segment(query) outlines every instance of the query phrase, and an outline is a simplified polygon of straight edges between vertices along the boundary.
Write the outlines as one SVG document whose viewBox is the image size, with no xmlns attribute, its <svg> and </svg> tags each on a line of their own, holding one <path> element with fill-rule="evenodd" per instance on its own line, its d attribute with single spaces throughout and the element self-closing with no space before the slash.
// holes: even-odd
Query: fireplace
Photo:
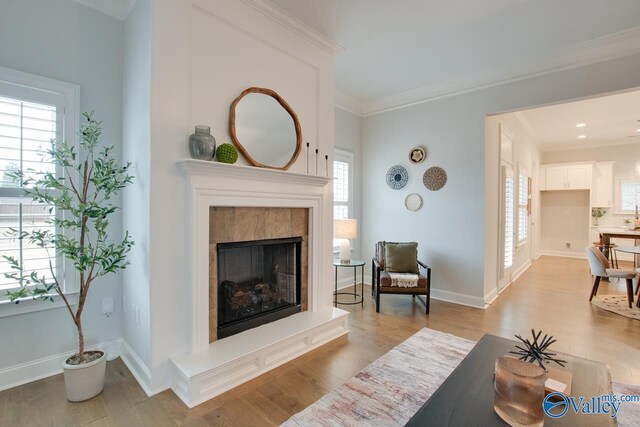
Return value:
<svg viewBox="0 0 640 427">
<path fill-rule="evenodd" d="M 217 244 L 218 282 L 218 307 L 217 338 L 224 338 L 261 325 L 283 318 L 301 311 L 301 257 L 302 237 L 287 238 L 221 243 Z"/>
</svg>

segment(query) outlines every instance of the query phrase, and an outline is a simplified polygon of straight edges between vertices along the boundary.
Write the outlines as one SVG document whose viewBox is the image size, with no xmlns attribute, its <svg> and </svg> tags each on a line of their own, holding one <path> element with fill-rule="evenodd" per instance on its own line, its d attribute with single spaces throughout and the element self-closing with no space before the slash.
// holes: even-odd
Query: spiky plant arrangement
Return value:
<svg viewBox="0 0 640 427">
<path fill-rule="evenodd" d="M 532 337 L 532 341 L 523 338 L 519 335 L 514 335 L 524 344 L 524 348 L 518 345 L 514 345 L 519 351 L 511 351 L 508 353 L 520 356 L 518 360 L 522 360 L 531 363 L 537 362 L 542 369 L 547 370 L 544 365 L 552 361 L 563 367 L 564 367 L 567 361 L 554 358 L 558 354 L 547 351 L 550 345 L 558 341 L 546 334 L 541 340 L 542 330 L 536 333 L 534 329 L 531 329 Z"/>
<path fill-rule="evenodd" d="M 127 256 L 134 242 L 127 231 L 121 241 L 113 242 L 108 235 L 109 218 L 118 208 L 112 201 L 134 179 L 129 173 L 130 163 L 122 165 L 113 155 L 114 149 L 112 145 L 100 147 L 98 142 L 102 132 L 101 122 L 95 120 L 92 112 L 83 114 L 86 120 L 81 125 L 79 133 L 79 152 L 65 141 L 52 140 L 49 148 L 42 150 L 43 160 L 52 162 L 63 175 L 58 177 L 54 172 L 38 172 L 15 169 L 7 174 L 25 189 L 25 196 L 40 204 L 49 206 L 49 214 L 55 209 L 56 215 L 47 220 L 48 227 L 25 232 L 10 228 L 9 235 L 62 256 L 71 262 L 79 282 L 79 293 L 77 306 L 72 306 L 63 291 L 63 285 L 50 260 L 49 265 L 50 275 L 40 274 L 34 271 L 27 273 L 20 262 L 12 256 L 2 256 L 10 265 L 12 270 L 6 277 L 16 280 L 21 285 L 18 290 L 7 293 L 10 300 L 19 303 L 20 299 L 31 297 L 36 300 L 53 301 L 55 294 L 62 299 L 77 329 L 78 337 L 78 354 L 68 363 L 80 364 L 85 362 L 82 316 L 88 294 L 95 280 L 99 277 L 125 269 L 128 264 Z"/>
</svg>

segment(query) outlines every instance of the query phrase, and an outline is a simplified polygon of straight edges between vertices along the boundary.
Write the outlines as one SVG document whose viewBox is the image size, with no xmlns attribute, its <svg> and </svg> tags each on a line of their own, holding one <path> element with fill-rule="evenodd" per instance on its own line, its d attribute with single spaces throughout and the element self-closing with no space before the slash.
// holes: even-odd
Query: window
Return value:
<svg viewBox="0 0 640 427">
<path fill-rule="evenodd" d="M 529 190 L 528 182 L 529 180 L 526 169 L 521 165 L 519 165 L 518 191 L 518 245 L 525 244 L 528 236 L 528 212 Z"/>
<path fill-rule="evenodd" d="M 619 213 L 626 214 L 634 214 L 637 207 L 640 207 L 640 178 L 627 178 L 623 179 L 619 179 L 618 190 L 618 205 Z"/>
<path fill-rule="evenodd" d="M 510 165 L 503 166 L 504 188 L 504 268 L 505 270 L 509 268 L 513 265 L 514 251 L 514 181 L 513 170 Z"/>
<path fill-rule="evenodd" d="M 353 154 L 342 150 L 335 150 L 333 166 L 333 184 L 334 206 L 334 219 L 348 219 L 352 213 L 353 175 Z M 334 251 L 338 251 L 340 246 L 340 239 L 333 239 L 333 245 Z"/>
<path fill-rule="evenodd" d="M 56 212 L 25 197 L 23 189 L 8 176 L 10 169 L 21 168 L 26 176 L 48 171 L 55 172 L 54 165 L 43 160 L 40 150 L 47 147 L 52 139 L 66 138 L 71 143 L 74 135 L 69 135 L 64 129 L 76 129 L 77 121 L 69 111 L 76 111 L 78 88 L 72 85 L 14 71 L 0 68 L 0 255 L 13 256 L 29 272 L 36 272 L 41 276 L 51 277 L 51 268 L 64 283 L 65 292 L 75 291 L 75 283 L 65 275 L 65 266 L 61 257 L 57 257 L 51 248 L 41 248 L 27 241 L 8 235 L 11 228 L 19 232 L 37 229 L 55 231 L 48 221 Z M 9 263 L 0 257 L 0 302 L 7 300 L 6 291 L 18 288 L 21 284 L 13 279 L 6 278 L 4 274 L 10 271 Z M 30 311 L 26 303 L 18 312 Z"/>
</svg>

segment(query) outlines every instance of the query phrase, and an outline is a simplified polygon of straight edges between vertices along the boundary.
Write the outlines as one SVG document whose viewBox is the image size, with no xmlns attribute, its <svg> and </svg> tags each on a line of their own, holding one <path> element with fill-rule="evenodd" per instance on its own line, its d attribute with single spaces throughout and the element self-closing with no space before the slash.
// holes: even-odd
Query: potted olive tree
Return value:
<svg viewBox="0 0 640 427">
<path fill-rule="evenodd" d="M 71 401 L 82 401 L 93 397 L 103 391 L 106 354 L 101 351 L 85 351 L 82 316 L 88 294 L 96 279 L 109 274 L 118 272 L 128 265 L 127 256 L 133 243 L 127 231 L 121 241 L 112 241 L 108 235 L 109 218 L 118 208 L 113 203 L 115 197 L 134 179 L 129 173 L 130 163 L 123 165 L 113 155 L 114 146 L 99 146 L 99 140 L 102 131 L 101 123 L 95 120 L 92 113 L 84 113 L 85 119 L 78 133 L 79 149 L 63 141 L 52 140 L 49 148 L 43 151 L 43 161 L 49 161 L 56 166 L 57 172 L 38 172 L 15 169 L 7 174 L 25 189 L 25 196 L 40 204 L 48 206 L 50 213 L 55 212 L 47 221 L 47 226 L 29 231 L 9 230 L 12 236 L 61 256 L 73 266 L 78 283 L 78 304 L 71 304 L 63 291 L 64 283 L 51 262 L 47 273 L 26 270 L 20 261 L 11 256 L 3 256 L 13 270 L 5 276 L 17 281 L 21 287 L 8 293 L 10 300 L 19 303 L 21 299 L 29 297 L 44 301 L 50 301 L 61 297 L 77 330 L 78 338 L 78 351 L 63 363 L 67 399 Z"/>
</svg>

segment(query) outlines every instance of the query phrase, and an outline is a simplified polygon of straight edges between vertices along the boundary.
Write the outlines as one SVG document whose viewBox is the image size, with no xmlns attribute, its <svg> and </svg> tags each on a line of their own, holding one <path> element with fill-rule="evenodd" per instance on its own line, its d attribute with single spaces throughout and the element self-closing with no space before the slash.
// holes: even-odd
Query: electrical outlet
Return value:
<svg viewBox="0 0 640 427">
<path fill-rule="evenodd" d="M 570 249 L 571 248 L 571 244 L 573 243 L 569 242 L 565 242 L 565 245 L 566 249 Z"/>
<path fill-rule="evenodd" d="M 135 314 L 136 322 L 139 326 L 140 322 L 140 307 L 136 305 L 135 308 Z"/>
<path fill-rule="evenodd" d="M 127 312 L 127 300 L 125 295 L 122 295 L 122 307 L 124 312 Z"/>
<path fill-rule="evenodd" d="M 104 297 L 106 298 L 102 298 L 102 314 L 109 315 L 114 312 L 114 298 L 110 297 Z"/>
</svg>

